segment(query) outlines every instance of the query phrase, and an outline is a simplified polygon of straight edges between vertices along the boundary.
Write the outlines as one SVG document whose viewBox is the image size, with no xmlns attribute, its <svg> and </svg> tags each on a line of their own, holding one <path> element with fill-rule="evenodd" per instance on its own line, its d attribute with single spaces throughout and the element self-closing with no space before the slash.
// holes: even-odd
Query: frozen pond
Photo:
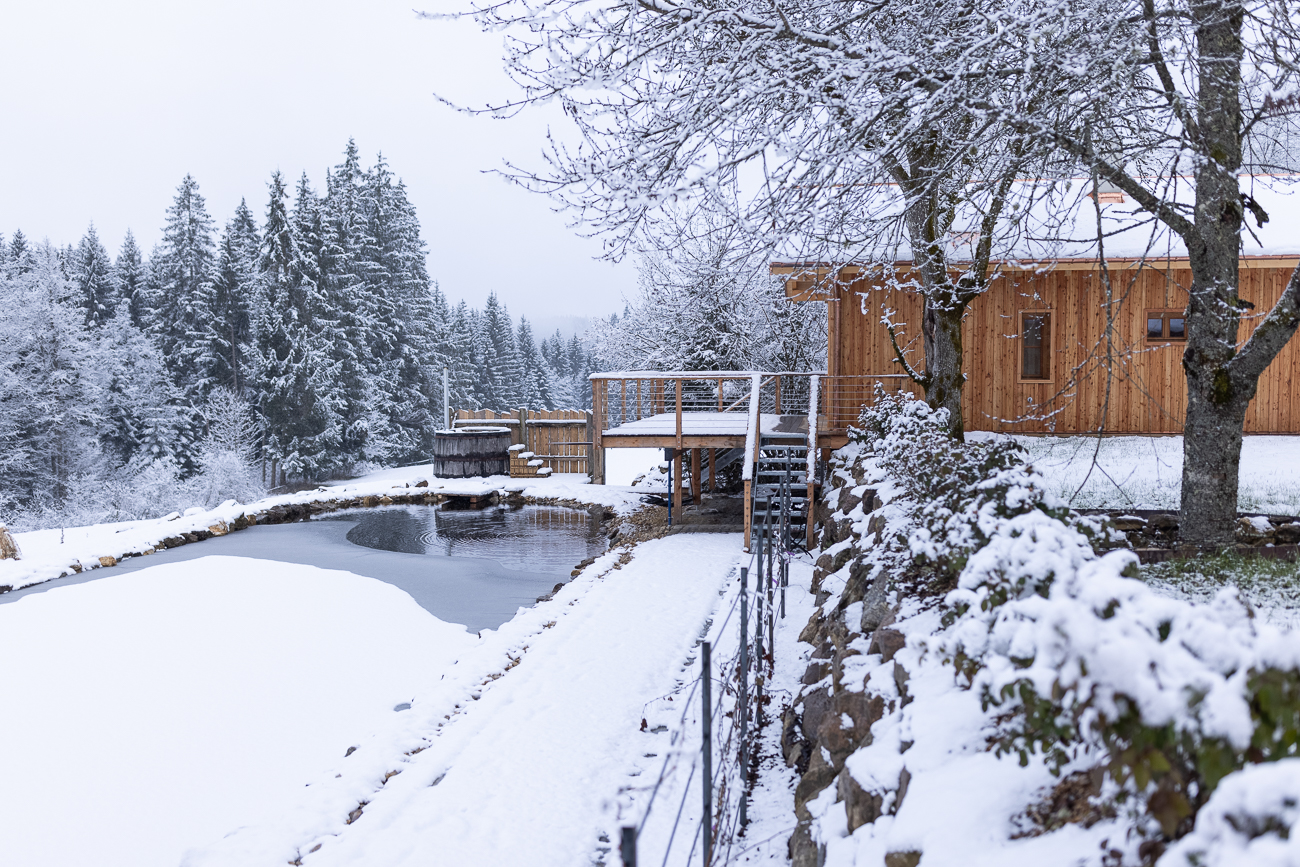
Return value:
<svg viewBox="0 0 1300 867">
<path fill-rule="evenodd" d="M 454 510 L 424 506 L 397 506 L 386 508 L 346 512 L 340 515 L 322 517 L 317 520 L 344 520 L 357 522 L 347 534 L 348 541 L 365 547 L 394 552 L 491 560 L 508 569 L 566 576 L 579 561 L 604 552 L 607 543 L 598 522 L 586 511 L 554 506 L 493 507 L 480 510 Z"/>
<path fill-rule="evenodd" d="M 598 520 L 586 511 L 550 506 L 497 507 L 473 511 L 454 511 L 431 506 L 395 506 L 339 513 L 303 523 L 254 527 L 225 536 L 127 560 L 115 567 L 94 570 L 0 595 L 0 604 L 11 603 L 27 595 L 165 563 L 187 561 L 210 555 L 238 556 L 338 569 L 388 582 L 410 594 L 422 607 L 443 621 L 465 625 L 471 631 L 498 627 L 513 617 L 519 607 L 531 605 L 561 581 L 567 581 L 572 568 L 581 560 L 604 552 L 607 543 Z"/>
</svg>

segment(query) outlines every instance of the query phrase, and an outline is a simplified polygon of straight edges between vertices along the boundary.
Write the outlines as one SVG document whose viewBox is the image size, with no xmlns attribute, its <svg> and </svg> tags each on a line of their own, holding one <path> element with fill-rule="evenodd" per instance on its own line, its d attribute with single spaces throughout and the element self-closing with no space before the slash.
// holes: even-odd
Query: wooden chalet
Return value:
<svg viewBox="0 0 1300 867">
<path fill-rule="evenodd" d="M 1181 360 L 1187 334 L 1185 314 L 1191 275 L 1185 249 L 1152 231 L 1150 222 L 1118 196 L 1101 191 L 1110 294 L 1087 227 L 1095 237 L 1096 210 L 1090 198 L 1078 211 L 1081 239 L 1016 250 L 995 265 L 991 289 L 971 303 L 963 324 L 965 387 L 963 397 L 965 429 L 1040 434 L 1176 434 L 1182 431 L 1187 396 Z M 773 263 L 772 273 L 785 276 L 788 299 L 827 303 L 828 360 L 825 372 L 705 371 L 701 372 L 630 371 L 593 374 L 592 480 L 603 484 L 605 448 L 664 447 L 673 458 L 673 506 L 680 515 L 687 489 L 696 505 L 729 460 L 743 462 L 746 546 L 754 532 L 767 538 L 771 498 L 805 488 L 795 505 L 806 513 L 814 495 L 816 458 L 847 443 L 849 429 L 880 386 L 890 392 L 921 391 L 900 369 L 882 319 L 888 309 L 909 364 L 924 369 L 920 329 L 922 303 L 917 293 L 893 288 L 879 266 L 795 261 Z M 1273 219 L 1252 234 L 1260 249 L 1241 258 L 1240 298 L 1254 306 L 1242 316 L 1242 341 L 1276 302 L 1300 261 L 1300 197 L 1261 181 L 1251 191 Z M 1266 370 L 1245 421 L 1247 433 L 1300 433 L 1300 346 L 1293 340 Z M 911 266 L 903 256 L 889 268 L 895 278 Z"/>
<path fill-rule="evenodd" d="M 1101 431 L 1113 434 L 1181 434 L 1186 404 L 1186 386 L 1181 360 L 1186 341 L 1186 311 L 1191 274 L 1186 257 L 1162 260 L 1109 259 L 1110 303 L 1098 260 L 1059 260 L 1045 267 L 1000 263 L 990 290 L 971 303 L 963 325 L 964 371 L 968 379 L 962 396 L 966 430 L 1069 435 Z M 826 301 L 828 321 L 828 374 L 833 381 L 865 377 L 889 382 L 892 389 L 921 390 L 901 373 L 882 318 L 890 310 L 909 364 L 921 371 L 925 366 L 920 334 L 921 300 L 917 293 L 883 288 L 877 271 L 851 266 L 835 270 L 799 262 L 774 265 L 773 272 L 789 275 L 785 290 L 789 299 Z M 1292 340 L 1266 370 L 1245 421 L 1247 433 L 1300 433 L 1300 347 Z M 1242 318 L 1242 342 L 1278 299 L 1299 262 L 1300 256 L 1270 255 L 1241 258 L 1240 297 L 1255 306 Z"/>
</svg>

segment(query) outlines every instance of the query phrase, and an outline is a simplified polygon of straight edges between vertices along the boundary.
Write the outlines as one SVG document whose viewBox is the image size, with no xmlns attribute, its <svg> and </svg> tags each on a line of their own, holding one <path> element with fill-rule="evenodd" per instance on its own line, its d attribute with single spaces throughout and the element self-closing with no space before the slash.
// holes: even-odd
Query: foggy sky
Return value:
<svg viewBox="0 0 1300 867">
<path fill-rule="evenodd" d="M 558 112 L 503 121 L 461 115 L 434 100 L 433 92 L 474 106 L 512 93 L 500 69 L 500 36 L 483 36 L 470 25 L 417 20 L 412 7 L 444 12 L 449 6 L 425 0 L 225 0 L 217 5 L 154 0 L 52 2 L 7 5 L 0 12 L 0 98 L 4 128 L 0 140 L 0 230 L 7 241 L 18 227 L 32 240 L 75 245 L 92 221 L 113 257 L 128 226 L 146 253 L 157 241 L 177 185 L 187 172 L 194 175 L 218 226 L 224 226 L 243 196 L 260 220 L 264 219 L 268 176 L 278 167 L 293 182 L 304 170 L 321 193 L 326 169 L 339 163 L 348 137 L 355 137 L 367 167 L 381 150 L 395 173 L 405 180 L 429 246 L 429 271 L 453 302 L 463 298 L 476 307 L 494 289 L 515 315 L 606 314 L 621 309 L 635 282 L 634 266 L 593 261 L 601 242 L 578 237 L 546 198 L 517 188 L 483 171 L 501 167 L 503 158 L 538 168 L 547 120 L 564 125 Z"/>
</svg>

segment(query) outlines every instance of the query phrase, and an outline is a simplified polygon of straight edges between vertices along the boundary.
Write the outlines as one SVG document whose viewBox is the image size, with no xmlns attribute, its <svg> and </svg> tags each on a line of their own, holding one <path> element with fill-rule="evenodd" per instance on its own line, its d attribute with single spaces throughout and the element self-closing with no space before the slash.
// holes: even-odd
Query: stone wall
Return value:
<svg viewBox="0 0 1300 867">
<path fill-rule="evenodd" d="M 785 761 L 801 774 L 794 796 L 798 824 L 788 843 L 794 867 L 820 867 L 825 851 L 813 840 L 808 803 L 833 786 L 836 802 L 844 802 L 850 832 L 888 812 L 896 811 L 906 793 L 908 775 L 904 769 L 893 796 L 864 790 L 843 765 L 856 749 L 871 744 L 871 725 L 907 704 L 907 671 L 895 660 L 893 690 L 887 696 L 845 673 L 845 661 L 861 653 L 878 654 L 888 663 L 905 643 L 902 634 L 890 628 L 897 610 L 890 591 L 888 574 L 879 570 L 865 558 L 863 534 L 879 536 L 884 524 L 882 499 L 865 478 L 861 460 L 838 458 L 815 514 L 822 529 L 812 587 L 818 607 L 798 638 L 813 648 L 800 692 L 783 719 L 782 745 Z M 905 867 L 909 853 L 891 853 L 890 867 Z"/>
</svg>

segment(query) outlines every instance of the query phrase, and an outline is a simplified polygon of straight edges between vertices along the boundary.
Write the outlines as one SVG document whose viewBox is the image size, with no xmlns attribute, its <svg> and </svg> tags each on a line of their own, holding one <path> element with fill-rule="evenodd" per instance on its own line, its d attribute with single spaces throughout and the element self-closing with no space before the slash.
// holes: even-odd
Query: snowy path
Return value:
<svg viewBox="0 0 1300 867">
<path fill-rule="evenodd" d="M 592 862 L 628 774 L 638 768 L 652 740 L 639 730 L 646 704 L 672 689 L 742 554 L 739 535 L 679 535 L 641 544 L 629 564 L 613 570 L 616 554 L 606 555 L 548 602 L 526 611 L 466 652 L 390 731 L 379 732 L 304 793 L 300 804 L 275 819 L 237 832 L 186 859 L 185 865 L 280 865 L 299 857 L 304 865 L 364 865 L 378 867 L 419 864 L 570 865 Z M 368 802 L 350 825 L 345 817 L 362 802 Z"/>
</svg>

